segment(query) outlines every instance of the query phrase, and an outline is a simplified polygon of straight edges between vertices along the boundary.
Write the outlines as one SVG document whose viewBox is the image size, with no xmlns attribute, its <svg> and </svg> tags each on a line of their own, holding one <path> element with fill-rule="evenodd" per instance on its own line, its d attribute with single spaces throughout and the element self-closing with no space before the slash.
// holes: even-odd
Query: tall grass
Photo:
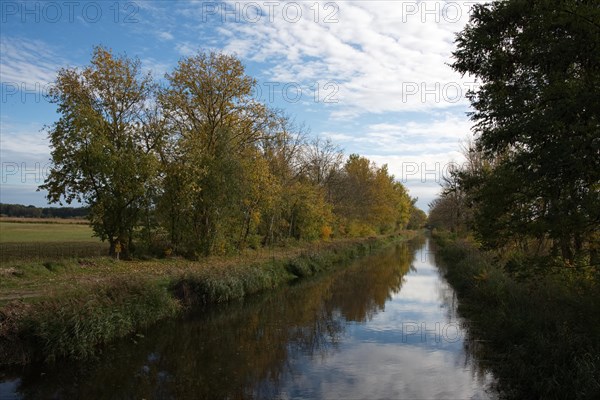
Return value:
<svg viewBox="0 0 600 400">
<path fill-rule="evenodd" d="M 31 360 L 53 361 L 59 358 L 82 359 L 91 356 L 98 350 L 98 346 L 116 338 L 122 337 L 135 332 L 163 318 L 175 315 L 180 308 L 179 304 L 166 289 L 149 281 L 125 279 L 114 279 L 96 286 L 92 289 L 49 298 L 32 304 L 12 303 L 5 307 L 0 314 L 0 323 L 2 327 L 0 339 L 0 349 L 4 350 L 2 364 L 13 364 Z M 16 345 L 18 351 L 10 351 L 11 345 Z"/>
<path fill-rule="evenodd" d="M 460 301 L 459 311 L 473 321 L 473 334 L 485 343 L 482 357 L 499 378 L 499 388 L 505 398 L 550 399 L 585 399 L 600 398 L 600 289 L 597 281 L 589 279 L 589 275 L 582 271 L 549 269 L 546 273 L 538 273 L 524 278 L 515 276 L 506 270 L 492 254 L 480 251 L 474 243 L 467 240 L 442 238 L 439 253 L 445 262 L 445 275 L 458 293 Z"/>
<path fill-rule="evenodd" d="M 394 241 L 393 238 L 371 239 L 367 242 L 361 241 L 340 246 L 332 246 L 326 249 L 313 253 L 308 253 L 288 260 L 275 260 L 263 263 L 217 269 L 207 269 L 190 272 L 174 282 L 171 287 L 175 296 L 188 306 L 197 304 L 218 303 L 241 298 L 258 292 L 276 287 L 295 279 L 310 277 L 321 272 L 330 270 L 340 263 L 369 253 Z"/>
<path fill-rule="evenodd" d="M 292 280 L 314 275 L 333 268 L 343 261 L 363 255 L 397 241 L 399 236 L 359 241 L 331 244 L 319 251 L 313 251 L 291 259 L 272 259 L 261 263 L 228 265 L 211 268 L 189 268 L 187 272 L 178 275 L 148 276 L 125 274 L 97 283 L 88 284 L 78 290 L 50 296 L 34 302 L 14 301 L 0 308 L 0 365 L 23 364 L 34 362 L 50 362 L 60 359 L 85 359 L 101 351 L 103 344 L 136 332 L 162 319 L 176 315 L 180 310 L 202 304 L 225 302 L 279 286 Z M 61 266 L 46 262 L 44 271 L 50 271 Z"/>
</svg>

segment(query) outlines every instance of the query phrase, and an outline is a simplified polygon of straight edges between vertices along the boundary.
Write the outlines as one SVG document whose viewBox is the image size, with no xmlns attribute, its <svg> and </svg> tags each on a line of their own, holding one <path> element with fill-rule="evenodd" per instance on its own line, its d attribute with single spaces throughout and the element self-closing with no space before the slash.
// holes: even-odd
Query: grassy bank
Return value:
<svg viewBox="0 0 600 400">
<path fill-rule="evenodd" d="M 410 235 L 402 236 L 394 236 L 366 239 L 340 240 L 329 243 L 311 244 L 294 248 L 250 253 L 237 257 L 208 259 L 194 262 L 179 259 L 123 262 L 106 259 L 56 261 L 52 262 L 15 264 L 1 269 L 0 300 L 4 302 L 0 309 L 0 365 L 11 365 L 60 359 L 84 359 L 102 350 L 102 345 L 116 338 L 132 334 L 164 318 L 173 316 L 194 305 L 228 301 L 279 286 L 293 280 L 313 275 L 333 268 L 340 263 L 375 251 Z"/>
<path fill-rule="evenodd" d="M 502 256 L 480 251 L 473 241 L 438 235 L 436 240 L 440 246 L 439 253 L 444 261 L 446 277 L 456 290 L 460 300 L 460 312 L 472 321 L 473 336 L 482 345 L 474 347 L 479 357 L 499 378 L 499 388 L 505 398 L 552 399 L 583 399 L 600 398 L 600 286 L 591 269 L 549 269 L 524 277 L 513 274 L 501 261 Z"/>
</svg>

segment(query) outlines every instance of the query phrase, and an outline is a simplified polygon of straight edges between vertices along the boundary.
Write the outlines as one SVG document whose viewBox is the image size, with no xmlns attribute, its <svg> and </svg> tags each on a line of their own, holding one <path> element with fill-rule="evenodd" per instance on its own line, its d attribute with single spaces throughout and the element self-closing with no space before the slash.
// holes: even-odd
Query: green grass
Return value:
<svg viewBox="0 0 600 400">
<path fill-rule="evenodd" d="M 50 224 L 44 223 L 28 223 L 8 222 L 0 221 L 0 243 L 31 243 L 29 242 L 42 243 L 73 242 L 99 242 L 98 238 L 92 236 L 93 232 L 89 226 L 80 224 L 71 224 L 67 223 L 63 224 L 57 223 Z"/>
<path fill-rule="evenodd" d="M 19 260 L 40 260 L 100 256 L 107 254 L 108 245 L 92 235 L 92 229 L 86 225 L 73 223 L 70 219 L 62 223 L 55 219 L 53 223 L 31 222 L 14 222 L 0 221 L 0 262 L 4 264 Z"/>
</svg>

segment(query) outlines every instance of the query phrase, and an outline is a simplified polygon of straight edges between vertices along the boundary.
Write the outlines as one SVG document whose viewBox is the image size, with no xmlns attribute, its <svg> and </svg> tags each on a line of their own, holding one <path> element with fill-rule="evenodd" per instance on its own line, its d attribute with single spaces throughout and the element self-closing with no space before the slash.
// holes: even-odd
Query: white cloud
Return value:
<svg viewBox="0 0 600 400">
<path fill-rule="evenodd" d="M 46 132 L 42 130 L 42 124 L 35 123 L 13 124 L 6 121 L 4 117 L 0 121 L 0 130 L 2 133 L 0 136 L 0 147 L 3 157 L 3 161 L 8 161 L 5 154 L 17 154 L 30 155 L 37 158 L 42 157 L 49 158 L 50 149 L 49 148 L 49 143 Z M 19 159 L 9 161 L 21 162 L 26 160 Z"/>
<path fill-rule="evenodd" d="M 39 40 L 33 40 L 8 36 L 4 35 L 0 40 L 0 53 L 3 55 L 0 58 L 0 80 L 5 85 L 16 85 L 20 90 L 33 91 L 41 91 L 55 80 L 58 70 L 63 67 L 67 67 L 67 62 L 53 51 L 48 44 Z"/>
<path fill-rule="evenodd" d="M 375 150 L 382 155 L 390 153 L 403 156 L 417 157 L 428 154 L 455 151 L 458 147 L 459 142 L 467 137 L 470 131 L 470 124 L 467 119 L 448 113 L 422 121 L 408 121 L 400 123 L 381 123 L 368 125 L 358 136 L 355 130 L 351 133 L 343 132 L 323 132 L 323 135 L 337 141 L 343 141 L 350 144 Z"/>
<path fill-rule="evenodd" d="M 157 36 L 161 39 L 161 40 L 170 41 L 174 39 L 174 35 L 169 32 L 164 31 L 158 32 Z"/>
<path fill-rule="evenodd" d="M 398 178 L 415 162 L 425 174 L 425 183 L 420 176 L 412 176 L 405 182 L 413 194 L 429 202 L 438 186 L 426 172 L 438 163 L 444 165 L 453 160 L 459 160 L 458 141 L 469 134 L 469 122 L 463 114 L 467 108 L 464 94 L 469 84 L 444 63 L 450 63 L 455 31 L 461 30 L 468 17 L 466 4 L 443 1 L 316 1 L 290 2 L 302 7 L 302 18 L 294 23 L 295 6 L 286 7 L 285 1 L 274 5 L 269 16 L 267 3 L 256 2 L 264 7 L 258 23 L 249 20 L 258 17 L 251 11 L 207 15 L 207 2 L 193 1 L 165 5 L 158 2 L 140 2 L 139 24 L 132 26 L 132 33 L 147 38 L 149 32 L 162 47 L 168 46 L 179 55 L 191 56 L 201 49 L 216 49 L 235 54 L 259 70 L 259 80 L 283 83 L 295 82 L 305 89 L 330 82 L 338 83 L 337 104 L 317 102 L 298 104 L 303 114 L 311 111 L 309 124 L 317 131 L 320 122 L 329 127 L 321 135 L 330 137 L 350 152 L 358 152 L 381 164 L 386 163 Z M 74 53 L 47 45 L 48 38 L 31 30 L 29 40 L 3 35 L 1 41 L 0 77 L 3 83 L 15 82 L 29 89 L 52 82 L 58 69 L 69 64 L 57 54 L 73 57 Z M 50 151 L 27 126 L 27 132 L 2 131 L 2 146 L 12 152 L 21 149 L 35 153 Z M 150 46 L 142 52 L 143 67 L 160 78 L 177 60 L 167 60 Z M 360 117 L 375 116 L 386 123 L 365 123 Z M 84 36 L 101 25 L 87 24 Z M 245 3 L 230 0 L 228 5 L 243 7 Z M 120 38 L 117 47 L 128 46 Z"/>
<path fill-rule="evenodd" d="M 409 172 L 413 172 L 413 164 L 419 168 L 417 172 L 427 176 L 428 172 L 436 168 L 440 170 L 447 167 L 450 162 L 463 162 L 464 158 L 459 150 L 459 143 L 469 135 L 469 122 L 451 114 L 446 114 L 443 118 L 421 121 L 408 121 L 404 123 L 382 123 L 369 125 L 361 132 L 323 132 L 322 134 L 338 142 L 343 142 L 353 150 L 358 148 L 363 150 L 363 154 L 380 165 L 386 162 L 396 177 L 403 177 Z"/>
<path fill-rule="evenodd" d="M 322 132 L 321 135 L 330 138 L 337 143 L 343 143 L 349 152 L 357 152 L 373 161 L 380 166 L 386 163 L 390 172 L 409 189 L 410 195 L 419 198 L 418 205 L 422 210 L 427 210 L 428 204 L 439 194 L 440 184 L 451 166 L 463 163 L 465 159 L 459 149 L 460 142 L 469 137 L 470 123 L 467 118 L 449 113 L 414 121 L 377 123 L 345 132 Z"/>
<path fill-rule="evenodd" d="M 160 79 L 164 77 L 164 75 L 172 70 L 173 66 L 170 62 L 163 62 L 156 59 L 152 57 L 148 57 L 141 60 L 143 69 L 152 73 L 153 77 L 156 79 Z"/>
<path fill-rule="evenodd" d="M 185 41 L 186 42 L 177 43 L 175 46 L 175 50 L 176 48 L 177 52 L 184 56 L 191 56 L 197 53 L 198 49 L 198 47 L 189 42 Z"/>
<path fill-rule="evenodd" d="M 340 102 L 332 116 L 342 119 L 367 113 L 381 113 L 391 111 L 419 111 L 448 108 L 458 105 L 466 105 L 465 95 L 468 85 L 444 63 L 451 62 L 450 53 L 455 31 L 459 31 L 467 20 L 467 5 L 462 5 L 460 19 L 444 9 L 446 2 L 339 1 L 334 3 L 337 8 L 325 11 L 325 3 L 302 2 L 303 18 L 293 24 L 283 10 L 274 8 L 272 24 L 266 16 L 256 23 L 226 24 L 230 34 L 225 36 L 225 49 L 254 61 L 268 61 L 275 65 L 270 70 L 270 78 L 281 82 L 334 81 L 340 84 Z M 334 11 L 337 23 L 325 23 L 325 17 Z M 415 5 L 416 10 L 405 4 Z M 320 15 L 314 14 L 318 7 Z"/>
<path fill-rule="evenodd" d="M 0 192 L 0 202 L 43 205 L 47 203 L 42 192 L 36 192 L 37 187 L 44 182 L 50 170 L 51 165 L 47 135 L 41 128 L 41 124 L 31 123 L 16 124 L 7 122 L 6 117 L 2 116 L 0 120 L 0 157 L 2 161 L 0 171 L 0 184 L 2 188 Z"/>
</svg>

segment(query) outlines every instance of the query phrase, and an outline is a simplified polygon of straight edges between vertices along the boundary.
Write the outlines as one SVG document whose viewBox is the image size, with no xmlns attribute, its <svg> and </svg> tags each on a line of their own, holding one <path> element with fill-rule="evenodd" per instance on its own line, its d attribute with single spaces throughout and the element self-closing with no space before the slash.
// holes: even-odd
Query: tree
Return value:
<svg viewBox="0 0 600 400">
<path fill-rule="evenodd" d="M 396 182 L 394 176 L 388 172 L 387 163 L 377 169 L 376 167 L 374 180 L 371 189 L 371 202 L 369 211 L 372 215 L 371 221 L 377 228 L 379 232 L 384 233 L 392 232 L 406 228 L 410 215 L 411 202 L 405 187 L 400 182 Z"/>
<path fill-rule="evenodd" d="M 126 257 L 131 246 L 134 230 L 138 223 L 140 212 L 155 175 L 157 163 L 155 149 L 161 138 L 156 132 L 146 129 L 147 114 L 147 102 L 151 99 L 154 88 L 150 75 L 141 75 L 140 62 L 123 56 L 114 56 L 111 51 L 101 47 L 95 47 L 90 66 L 81 69 L 61 69 L 54 85 L 49 94 L 49 99 L 58 106 L 59 120 L 48 128 L 51 145 L 53 165 L 45 183 L 39 187 L 48 191 L 48 199 L 52 202 L 60 202 L 64 199 L 69 204 L 75 199 L 90 206 L 89 216 L 95 235 L 110 243 L 110 254 L 114 254 L 117 243 Z"/>
<path fill-rule="evenodd" d="M 288 236 L 300 240 L 308 240 L 312 241 L 322 238 L 327 240 L 331 232 L 330 228 L 333 219 L 331 205 L 327 202 L 322 188 L 306 181 L 296 181 L 289 189 L 288 195 L 286 196 L 285 213 L 286 213 L 285 224 L 288 228 L 289 232 Z"/>
<path fill-rule="evenodd" d="M 485 236 L 488 240 L 500 233 L 505 236 L 516 234 L 548 237 L 553 241 L 555 251 L 569 262 L 584 251 L 597 249 L 597 227 L 600 223 L 600 67 L 600 8 L 593 2 L 571 0 L 551 1 L 509 0 L 474 6 L 469 25 L 457 36 L 452 67 L 457 71 L 480 79 L 481 87 L 468 95 L 475 110 L 472 116 L 478 147 L 487 158 L 500 161 L 476 185 L 478 203 L 484 206 L 484 215 L 488 218 Z"/>
<path fill-rule="evenodd" d="M 352 153 L 346 162 L 341 172 L 340 182 L 334 197 L 334 211 L 342 220 L 343 230 L 347 229 L 349 234 L 353 236 L 389 232 L 405 228 L 409 218 L 410 208 L 410 199 L 403 185 L 395 181 L 394 176 L 389 174 L 387 166 L 378 167 L 366 158 Z"/>
<path fill-rule="evenodd" d="M 303 147 L 301 156 L 302 160 L 302 171 L 312 183 L 322 187 L 326 190 L 328 202 L 332 200 L 334 187 L 339 184 L 340 170 L 342 166 L 343 156 L 342 150 L 329 139 L 323 139 L 317 136 Z"/>
<path fill-rule="evenodd" d="M 424 228 L 427 222 L 428 217 L 426 213 L 422 210 L 415 206 L 415 202 L 419 199 L 415 198 L 411 200 L 411 206 L 409 219 L 407 225 L 407 229 L 415 230 Z"/>
<path fill-rule="evenodd" d="M 260 149 L 269 169 L 269 173 L 273 178 L 273 185 L 271 193 L 273 200 L 270 207 L 264 210 L 262 217 L 262 232 L 265 244 L 272 244 L 279 239 L 293 237 L 294 208 L 297 204 L 295 193 L 304 171 L 302 156 L 307 139 L 308 132 L 303 125 L 296 124 L 294 120 L 285 114 L 278 112 L 273 115 L 272 122 L 269 126 L 269 132 L 261 140 Z"/>
<path fill-rule="evenodd" d="M 246 74 L 242 63 L 236 57 L 214 52 L 200 52 L 194 56 L 182 59 L 172 73 L 166 75 L 169 85 L 158 97 L 164 112 L 171 136 L 169 150 L 163 160 L 166 184 L 161 203 L 167 221 L 171 221 L 171 239 L 177 247 L 181 241 L 187 251 L 197 254 L 209 254 L 217 251 L 222 253 L 243 230 L 248 231 L 249 215 L 255 211 L 256 196 L 250 199 L 245 198 L 248 178 L 258 178 L 253 183 L 264 182 L 249 170 L 248 160 L 255 160 L 259 141 L 263 138 L 271 117 L 265 106 L 256 102 L 251 96 L 256 81 Z M 241 234 L 244 241 L 247 234 Z"/>
<path fill-rule="evenodd" d="M 353 155 L 342 166 L 343 154 L 331 141 L 317 138 L 309 142 L 306 128 L 289 117 L 254 100 L 251 94 L 256 81 L 246 73 L 242 62 L 233 56 L 212 52 L 202 52 L 182 60 L 166 77 L 167 85 L 160 89 L 149 75 L 142 75 L 139 60 L 113 55 L 110 50 L 97 46 L 88 67 L 61 70 L 49 99 L 58 106 L 59 120 L 48 128 L 54 164 L 47 181 L 39 188 L 48 190 L 48 199 L 54 202 L 78 200 L 89 205 L 88 217 L 96 235 L 110 243 L 110 254 L 128 257 L 134 242 L 145 244 L 148 251 L 160 255 L 175 253 L 194 257 L 272 244 L 280 240 L 306 240 L 329 239 L 338 224 L 335 234 L 368 235 L 403 229 L 408 222 L 411 210 L 410 199 L 405 189 L 389 172 L 386 165 L 379 167 L 364 157 Z M 350 229 L 339 229 L 340 225 L 349 225 Z M 41 210 L 26 210 L 28 215 Z"/>
</svg>

